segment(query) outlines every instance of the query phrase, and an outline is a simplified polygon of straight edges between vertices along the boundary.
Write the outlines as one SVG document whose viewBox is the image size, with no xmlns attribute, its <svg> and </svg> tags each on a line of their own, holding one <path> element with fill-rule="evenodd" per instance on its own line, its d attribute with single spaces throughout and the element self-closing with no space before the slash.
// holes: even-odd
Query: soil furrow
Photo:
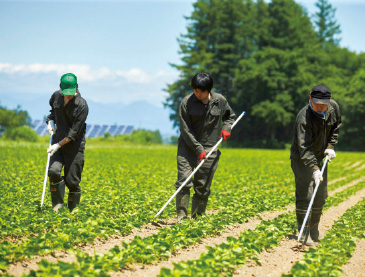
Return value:
<svg viewBox="0 0 365 277">
<path fill-rule="evenodd" d="M 329 192 L 328 195 L 331 196 L 332 196 L 337 193 L 341 192 L 350 187 L 356 185 L 361 182 L 364 181 L 365 181 L 365 176 L 363 177 L 362 177 L 353 181 L 350 183 L 338 188 L 334 190 Z"/>
<path fill-rule="evenodd" d="M 225 241 L 228 236 L 237 237 L 245 230 L 255 228 L 256 224 L 262 222 L 258 218 L 254 218 L 243 224 L 237 224 L 229 227 L 226 232 L 222 232 L 220 236 L 217 237 L 203 238 L 200 243 L 179 251 L 167 261 L 160 262 L 150 265 L 131 265 L 132 270 L 123 270 L 123 272 L 109 273 L 113 275 L 117 273 L 119 277 L 121 273 L 125 276 L 138 276 L 140 270 L 141 272 L 141 276 L 145 276 L 147 271 L 150 269 L 158 274 L 161 267 L 169 267 L 172 262 L 176 262 L 183 260 L 193 259 L 199 257 L 202 252 L 206 250 L 206 246 L 213 246 L 222 242 Z M 131 242 L 136 235 L 142 238 L 156 234 L 159 232 L 159 228 L 150 224 L 141 227 L 141 228 L 132 230 L 131 234 L 126 236 L 114 235 L 105 240 L 96 239 L 94 244 L 89 244 L 76 248 L 93 256 L 95 252 L 101 254 L 105 253 L 112 248 L 116 246 L 121 247 L 123 242 Z M 23 260 L 10 265 L 7 270 L 8 273 L 17 276 L 21 276 L 22 273 L 28 274 L 32 269 L 37 271 L 38 267 L 37 265 L 43 258 L 53 263 L 57 263 L 57 261 L 61 261 L 69 263 L 76 262 L 76 259 L 75 255 L 62 250 L 58 250 L 49 255 L 41 255 L 28 260 Z M 261 216 L 264 220 L 270 220 L 283 213 L 294 210 L 294 206 L 289 206 L 283 211 L 275 211 L 263 213 Z M 354 181 L 333 191 L 329 192 L 330 196 L 351 186 L 355 185 L 365 179 L 365 177 L 363 177 Z M 219 210 L 211 210 L 206 213 L 209 214 L 213 214 L 219 212 Z M 176 221 L 174 218 L 167 220 L 170 224 Z M 169 227 L 169 225 L 164 225 L 164 227 Z"/>
<path fill-rule="evenodd" d="M 254 229 L 257 224 L 262 220 L 256 217 L 243 224 L 236 224 L 227 228 L 227 232 L 222 232 L 220 236 L 207 238 L 203 238 L 200 243 L 179 251 L 168 261 L 159 262 L 151 265 L 130 265 L 131 270 L 123 270 L 123 274 L 126 276 L 137 276 L 138 272 L 134 271 L 137 269 L 154 267 L 158 269 L 157 275 L 162 264 L 169 263 L 181 260 L 183 256 L 190 259 L 193 257 L 191 253 L 197 253 L 195 258 L 199 257 L 200 253 L 205 250 L 207 245 L 213 246 L 217 243 L 220 243 L 222 237 L 234 236 L 238 237 L 241 232 L 248 229 Z M 135 236 L 145 237 L 150 236 L 159 232 L 159 228 L 150 224 L 135 230 L 128 236 L 113 236 L 113 238 L 103 242 L 98 240 L 95 245 L 86 245 L 88 246 L 77 248 L 93 256 L 95 252 L 101 254 L 105 253 L 115 246 L 122 247 L 122 241 L 127 242 L 131 242 Z M 38 268 L 37 264 L 44 258 L 53 263 L 57 263 L 57 261 L 61 261 L 69 263 L 76 262 L 76 255 L 62 251 L 56 251 L 51 255 L 39 256 L 32 259 L 11 264 L 8 268 L 7 272 L 16 276 L 21 276 L 22 273 L 29 274 L 30 270 L 37 270 Z M 286 210 L 265 212 L 259 216 L 264 220 L 271 220 L 279 215 L 290 211 L 295 208 L 289 206 Z M 211 211 L 208 211 L 207 214 L 212 214 L 217 212 L 220 210 L 215 210 Z M 115 273 L 110 272 L 111 275 L 120 274 L 120 272 Z M 143 274 L 138 276 L 146 276 L 144 272 Z M 174 218 L 168 221 L 175 221 Z"/>
<path fill-rule="evenodd" d="M 236 270 L 235 275 L 244 276 L 280 276 L 284 273 L 289 273 L 292 267 L 295 263 L 303 258 L 303 252 L 298 251 L 299 248 L 296 240 L 285 238 L 279 245 L 279 246 L 269 251 L 262 253 L 258 256 L 262 264 L 262 267 L 253 262 L 247 263 L 245 267 L 240 268 Z M 335 221 L 337 221 L 347 210 L 355 205 L 360 201 L 365 198 L 365 190 L 364 188 L 337 206 L 331 208 L 323 213 L 319 228 L 320 232 L 324 233 L 329 230 L 330 230 Z"/>
<path fill-rule="evenodd" d="M 346 171 L 353 169 L 357 167 L 359 167 L 359 166 L 362 162 L 362 160 L 356 162 L 344 169 Z"/>
<path fill-rule="evenodd" d="M 135 265 L 130 269 L 119 272 L 111 272 L 110 276 L 154 276 L 158 275 L 162 267 L 172 269 L 173 267 L 173 263 L 190 260 L 197 259 L 203 252 L 207 252 L 206 246 L 210 246 L 214 247 L 216 244 L 220 244 L 226 241 L 229 236 L 236 238 L 238 238 L 241 233 L 249 229 L 255 229 L 256 225 L 260 223 L 262 220 L 253 219 L 246 223 L 237 225 L 223 233 L 218 237 L 202 239 L 201 243 L 185 249 L 182 249 L 167 261 L 157 262 L 151 265 Z M 298 258 L 294 259 L 288 270 L 290 270 L 295 261 L 301 259 L 303 256 L 301 252 L 297 251 L 293 251 L 293 249 L 297 248 L 298 244 L 295 240 L 286 238 L 281 242 L 277 248 L 268 251 L 264 253 L 269 257 L 272 256 L 276 257 L 277 261 L 273 261 L 273 264 L 278 264 L 282 261 L 282 257 L 291 256 L 298 256 Z M 286 211 L 265 213 L 261 216 L 263 220 L 272 220 L 277 216 L 294 210 L 294 206 L 289 206 Z M 361 178 L 356 180 L 337 190 L 330 193 L 330 195 L 334 195 L 334 194 L 359 183 L 365 178 Z M 328 225 L 328 216 L 322 218 L 321 224 L 325 226 Z M 246 265 L 255 267 L 256 263 L 249 261 Z M 265 275 L 256 275 L 259 276 L 272 276 L 269 274 Z M 325 213 L 331 213 L 332 208 Z M 322 233 L 328 229 L 321 229 Z M 335 210 L 334 215 L 338 214 Z M 328 226 L 332 226 L 333 222 Z M 276 249 L 280 249 L 277 252 Z M 363 194 L 365 195 L 365 190 Z"/>
<path fill-rule="evenodd" d="M 342 271 L 343 269 L 343 275 L 341 276 L 348 277 L 352 277 L 357 276 L 355 277 L 365 276 L 365 240 L 362 240 L 358 239 L 357 242 L 356 248 L 350 260 L 343 266 Z"/>
<path fill-rule="evenodd" d="M 130 269 L 119 272 L 110 272 L 109 274 L 112 276 L 131 276 L 136 277 L 151 276 L 155 276 L 159 274 L 162 267 L 169 268 L 171 269 L 173 267 L 172 263 L 176 263 L 182 261 L 190 260 L 198 258 L 202 253 L 207 251 L 207 246 L 213 247 L 217 244 L 219 244 L 227 240 L 227 237 L 233 237 L 238 238 L 241 233 L 249 229 L 254 230 L 257 224 L 261 223 L 261 219 L 256 217 L 243 224 L 236 224 L 229 227 L 226 231 L 222 232 L 219 236 L 213 237 L 203 238 L 200 243 L 184 249 L 179 250 L 173 257 L 166 261 L 160 261 L 150 265 L 135 265 Z M 278 216 L 294 210 L 293 206 L 288 208 L 282 211 L 276 211 L 266 212 L 261 215 L 262 220 L 272 220 Z"/>
</svg>

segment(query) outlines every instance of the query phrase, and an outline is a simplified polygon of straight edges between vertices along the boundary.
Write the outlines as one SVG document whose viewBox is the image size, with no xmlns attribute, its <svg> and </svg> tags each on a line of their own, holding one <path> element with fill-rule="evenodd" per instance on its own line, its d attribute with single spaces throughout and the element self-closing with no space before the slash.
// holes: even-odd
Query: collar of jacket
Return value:
<svg viewBox="0 0 365 277">
<path fill-rule="evenodd" d="M 325 116 L 326 120 L 327 120 L 332 110 L 334 110 L 334 108 L 331 103 L 331 99 L 330 101 L 327 108 L 326 113 L 326 118 Z"/>
<path fill-rule="evenodd" d="M 319 115 L 321 115 L 317 113 L 313 110 L 310 100 L 309 101 L 308 108 L 310 109 L 313 114 L 314 115 L 319 118 L 327 120 L 329 116 L 331 111 L 334 109 L 332 105 L 331 106 L 331 102 L 329 102 L 327 109 L 324 113 L 325 114 L 324 117 L 320 117 Z"/>
<path fill-rule="evenodd" d="M 212 91 L 210 93 L 210 98 L 208 102 L 208 104 L 211 103 L 218 102 L 219 100 L 217 96 L 217 93 L 216 93 Z M 192 97 L 194 101 L 204 103 L 196 97 L 194 93 L 192 93 Z"/>
<path fill-rule="evenodd" d="M 319 118 L 324 119 L 326 118 L 326 110 L 322 113 L 317 113 L 313 108 L 311 101 L 309 99 L 309 106 L 312 112 L 315 116 Z"/>
</svg>

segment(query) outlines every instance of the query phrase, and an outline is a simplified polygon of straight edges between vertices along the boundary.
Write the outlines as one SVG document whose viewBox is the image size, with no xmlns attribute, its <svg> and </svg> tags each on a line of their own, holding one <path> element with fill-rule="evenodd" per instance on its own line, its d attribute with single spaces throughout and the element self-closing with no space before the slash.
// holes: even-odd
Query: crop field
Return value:
<svg viewBox="0 0 365 277">
<path fill-rule="evenodd" d="M 48 186 L 43 211 L 39 210 L 46 163 L 46 144 L 16 143 L 0 142 L 0 226 L 0 274 L 6 276 L 236 276 L 359 276 L 365 272 L 364 262 L 365 258 L 365 153 L 337 152 L 337 158 L 329 164 L 329 192 L 319 230 L 325 233 L 325 238 L 314 248 L 301 248 L 296 241 L 296 228 L 294 184 L 294 177 L 291 170 L 288 150 L 221 149 L 222 154 L 213 182 L 206 215 L 194 220 L 185 220 L 180 224 L 175 224 L 175 201 L 170 203 L 159 219 L 169 223 L 159 228 L 151 224 L 153 217 L 173 194 L 177 174 L 176 161 L 176 146 L 138 146 L 87 142 L 85 154 L 85 165 L 81 183 L 82 193 L 80 206 L 70 214 L 67 208 L 53 212 Z"/>
</svg>

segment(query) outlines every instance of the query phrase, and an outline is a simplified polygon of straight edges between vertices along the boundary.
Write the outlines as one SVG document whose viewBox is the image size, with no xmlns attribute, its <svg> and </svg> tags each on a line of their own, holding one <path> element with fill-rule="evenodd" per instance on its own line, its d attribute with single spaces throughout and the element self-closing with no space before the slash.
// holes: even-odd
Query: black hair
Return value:
<svg viewBox="0 0 365 277">
<path fill-rule="evenodd" d="M 213 89 L 213 80 L 211 76 L 209 74 L 205 73 L 198 73 L 192 78 L 191 83 L 191 87 L 194 89 L 199 89 L 202 91 L 208 91 L 210 94 L 212 87 Z"/>
</svg>

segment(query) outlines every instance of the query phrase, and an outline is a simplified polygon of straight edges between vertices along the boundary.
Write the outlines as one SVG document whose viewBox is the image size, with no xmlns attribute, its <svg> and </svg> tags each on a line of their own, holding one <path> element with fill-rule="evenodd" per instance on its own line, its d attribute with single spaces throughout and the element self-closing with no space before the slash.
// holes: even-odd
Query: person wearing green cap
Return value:
<svg viewBox="0 0 365 277">
<path fill-rule="evenodd" d="M 88 106 L 86 100 L 82 98 L 78 89 L 77 78 L 73 73 L 68 73 L 61 76 L 60 89 L 53 93 L 49 102 L 51 109 L 46 121 L 48 125 L 49 134 L 53 134 L 51 146 L 46 150 L 51 156 L 48 174 L 50 179 L 50 185 L 52 204 L 52 209 L 57 210 L 64 207 L 64 202 L 65 186 L 69 188 L 68 203 L 68 207 L 71 212 L 80 203 L 81 191 L 80 183 L 84 164 L 85 136 L 86 130 L 86 121 L 88 114 Z M 64 166 L 64 176 L 61 176 L 61 171 Z"/>
<path fill-rule="evenodd" d="M 322 166 L 322 161 L 327 154 L 330 160 L 336 157 L 334 149 L 338 141 L 339 129 L 342 123 L 339 106 L 331 97 L 331 92 L 329 88 L 323 85 L 317 85 L 312 88 L 309 98 L 309 103 L 299 111 L 296 119 L 293 142 L 291 148 L 291 153 L 290 157 L 292 170 L 295 178 L 296 214 L 297 218 L 298 230 L 305 224 L 305 232 L 301 238 L 302 243 L 312 247 L 324 237 L 319 232 L 318 227 L 327 195 L 327 166 L 322 174 L 320 170 Z M 313 194 L 315 186 L 319 181 L 320 184 L 314 199 L 310 216 L 307 222 L 303 222 Z"/>
</svg>

